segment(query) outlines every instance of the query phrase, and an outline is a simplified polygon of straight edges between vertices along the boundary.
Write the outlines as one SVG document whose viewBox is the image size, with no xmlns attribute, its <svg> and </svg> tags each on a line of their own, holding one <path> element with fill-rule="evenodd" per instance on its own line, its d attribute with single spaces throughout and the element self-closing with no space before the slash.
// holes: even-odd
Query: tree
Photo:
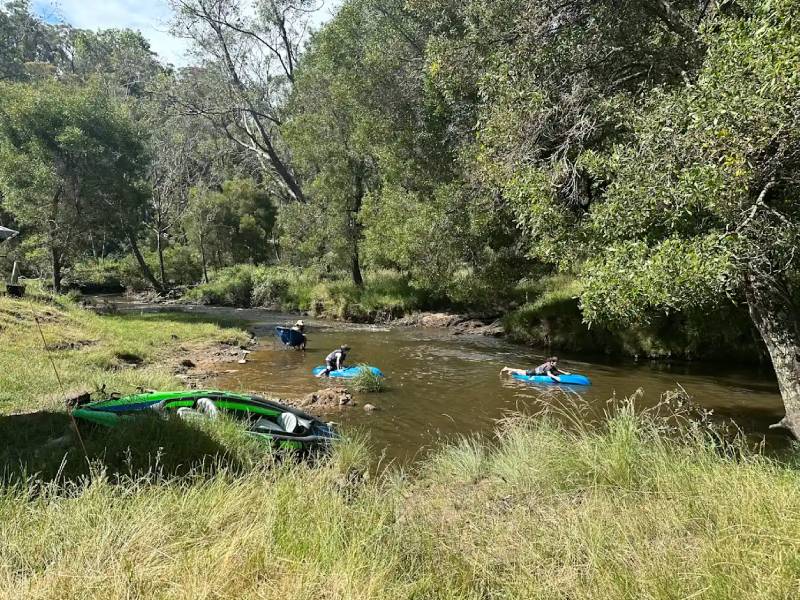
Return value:
<svg viewBox="0 0 800 600">
<path fill-rule="evenodd" d="M 751 15 L 720 18 L 702 41 L 710 48 L 696 81 L 676 89 L 655 91 L 635 119 L 635 141 L 617 147 L 606 164 L 611 180 L 602 200 L 591 212 L 582 237 L 596 254 L 583 269 L 586 286 L 582 301 L 587 319 L 609 318 L 624 321 L 645 319 L 656 309 L 673 311 L 705 306 L 728 298 L 743 298 L 772 358 L 787 414 L 780 424 L 800 438 L 800 322 L 797 308 L 799 272 L 796 255 L 800 231 L 800 4 L 791 0 L 754 1 Z"/>
<path fill-rule="evenodd" d="M 196 244 L 202 261 L 204 279 L 208 282 L 208 265 L 211 260 L 217 268 L 244 262 L 259 264 L 270 260 L 269 243 L 275 223 L 276 209 L 269 195 L 259 188 L 253 180 L 247 179 L 226 180 L 219 190 L 197 187 L 191 190 L 189 203 L 182 223 L 191 241 Z"/>
<path fill-rule="evenodd" d="M 103 228 L 125 233 L 137 253 L 136 237 L 145 196 L 141 189 L 141 178 L 146 161 L 140 136 L 124 106 L 114 102 L 92 86 L 79 87 L 53 82 L 41 82 L 34 86 L 22 84 L 4 84 L 0 88 L 0 184 L 6 208 L 22 223 L 46 236 L 51 262 L 54 289 L 60 292 L 63 267 L 85 243 L 84 231 Z"/>
<path fill-rule="evenodd" d="M 193 40 L 198 53 L 204 60 L 208 90 L 183 100 L 188 112 L 208 119 L 228 138 L 257 157 L 287 200 L 305 202 L 305 195 L 280 138 L 283 121 L 282 107 L 294 81 L 294 73 L 305 31 L 316 4 L 310 0 L 260 0 L 253 5 L 255 16 L 251 16 L 237 0 L 171 0 L 176 16 L 173 28 L 176 34 Z"/>
</svg>

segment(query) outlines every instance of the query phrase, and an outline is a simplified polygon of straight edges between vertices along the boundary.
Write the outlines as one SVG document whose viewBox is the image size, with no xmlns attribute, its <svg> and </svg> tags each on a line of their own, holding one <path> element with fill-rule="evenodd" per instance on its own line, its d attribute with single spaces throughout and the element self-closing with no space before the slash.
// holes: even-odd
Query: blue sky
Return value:
<svg viewBox="0 0 800 600">
<path fill-rule="evenodd" d="M 34 0 L 32 4 L 35 11 L 49 21 L 65 21 L 76 27 L 95 30 L 101 28 L 128 28 L 139 30 L 150 41 L 152 49 L 168 62 L 178 65 L 185 64 L 186 41 L 172 37 L 168 31 L 171 12 L 166 0 Z M 341 0 L 324 0 L 324 8 L 319 12 L 316 20 L 320 23 L 328 19 L 332 8 L 339 4 Z"/>
</svg>

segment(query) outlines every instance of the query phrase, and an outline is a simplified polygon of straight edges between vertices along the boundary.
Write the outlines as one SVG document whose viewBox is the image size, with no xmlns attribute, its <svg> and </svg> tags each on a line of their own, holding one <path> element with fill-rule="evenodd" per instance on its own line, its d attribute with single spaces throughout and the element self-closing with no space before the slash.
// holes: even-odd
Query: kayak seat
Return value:
<svg viewBox="0 0 800 600">
<path fill-rule="evenodd" d="M 297 430 L 299 424 L 297 416 L 292 413 L 288 412 L 283 412 L 280 416 L 278 420 L 279 424 L 286 432 L 291 433 L 295 433 Z"/>
<path fill-rule="evenodd" d="M 297 416 L 289 412 L 285 412 L 277 417 L 277 423 L 266 418 L 261 418 L 256 421 L 253 426 L 253 430 L 264 432 L 296 433 L 299 426 L 299 422 Z"/>
</svg>

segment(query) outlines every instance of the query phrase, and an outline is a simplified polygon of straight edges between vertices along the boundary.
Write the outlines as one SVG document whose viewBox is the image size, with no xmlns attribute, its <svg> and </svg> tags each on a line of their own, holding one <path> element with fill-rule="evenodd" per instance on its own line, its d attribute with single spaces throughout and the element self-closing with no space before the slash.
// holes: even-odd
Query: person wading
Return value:
<svg viewBox="0 0 800 600">
<path fill-rule="evenodd" d="M 329 376 L 331 372 L 340 370 L 345 368 L 345 362 L 347 354 L 351 347 L 343 345 L 329 354 L 325 358 L 326 368 L 316 377 L 322 377 Z"/>
</svg>

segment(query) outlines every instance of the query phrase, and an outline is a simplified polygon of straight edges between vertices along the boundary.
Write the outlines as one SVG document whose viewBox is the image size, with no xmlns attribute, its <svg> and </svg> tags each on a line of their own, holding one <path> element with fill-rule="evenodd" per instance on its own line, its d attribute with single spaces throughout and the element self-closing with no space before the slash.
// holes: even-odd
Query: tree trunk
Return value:
<svg viewBox="0 0 800 600">
<path fill-rule="evenodd" d="M 62 269 L 61 252 L 56 246 L 51 246 L 51 253 L 53 276 L 53 289 L 56 294 L 61 294 Z"/>
<path fill-rule="evenodd" d="M 786 427 L 800 440 L 800 331 L 798 327 L 798 315 L 785 282 L 781 278 L 777 279 L 760 273 L 750 272 L 746 278 L 745 289 L 750 315 L 766 345 L 770 355 L 777 378 L 786 413 L 785 417 L 777 424 L 771 427 Z"/>
<path fill-rule="evenodd" d="M 358 288 L 362 288 L 364 283 L 360 265 L 359 248 L 359 243 L 362 235 L 361 228 L 358 220 L 364 197 L 366 192 L 364 183 L 363 168 L 363 164 L 357 164 L 352 168 L 355 174 L 354 183 L 354 187 L 353 204 L 349 222 L 352 245 L 352 275 L 354 283 Z"/>
<path fill-rule="evenodd" d="M 207 261 L 205 249 L 204 244 L 204 236 L 202 234 L 199 236 L 199 240 L 201 255 L 202 267 L 204 282 L 208 285 L 209 281 L 207 269 Z"/>
<path fill-rule="evenodd" d="M 163 292 L 163 287 L 154 276 L 139 249 L 135 234 L 131 229 L 127 229 L 127 235 L 133 253 L 139 265 L 141 271 L 146 280 L 153 286 L 156 291 Z"/>
<path fill-rule="evenodd" d="M 60 200 L 63 189 L 59 186 L 51 201 L 48 228 L 48 239 L 51 255 L 51 262 L 53 273 L 53 289 L 55 293 L 61 294 L 62 264 L 62 258 L 57 239 L 58 231 Z"/>
<path fill-rule="evenodd" d="M 167 285 L 166 281 L 164 261 L 162 238 L 162 236 L 160 229 L 157 233 L 157 251 L 159 262 L 159 271 L 162 288 L 166 289 Z"/>
<path fill-rule="evenodd" d="M 363 277 L 361 272 L 360 263 L 357 239 L 354 243 L 352 258 L 352 274 L 353 280 L 356 286 L 360 288 L 364 285 Z"/>
</svg>

